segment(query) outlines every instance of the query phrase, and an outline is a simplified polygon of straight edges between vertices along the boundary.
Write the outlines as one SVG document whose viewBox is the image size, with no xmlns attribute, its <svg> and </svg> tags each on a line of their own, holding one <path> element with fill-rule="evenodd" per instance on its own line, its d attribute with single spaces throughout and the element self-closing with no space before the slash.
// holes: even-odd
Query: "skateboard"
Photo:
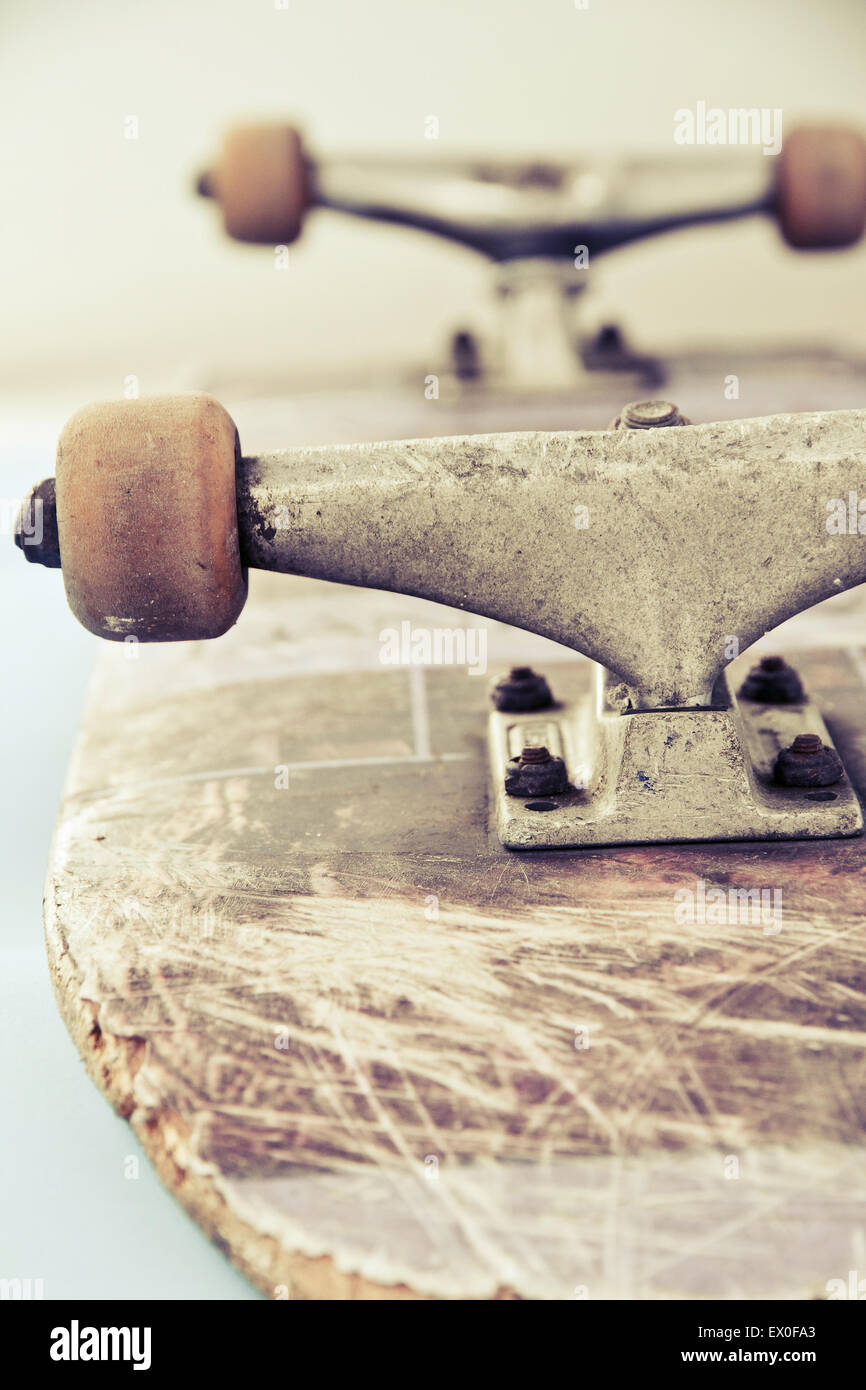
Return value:
<svg viewBox="0 0 866 1390">
<path fill-rule="evenodd" d="M 48 958 L 60 1009 L 94 1080 L 132 1125 L 164 1181 L 223 1251 L 271 1298 L 812 1298 L 848 1276 L 866 1199 L 862 1159 L 866 951 L 863 928 L 866 677 L 860 586 L 866 579 L 866 439 L 862 363 L 769 363 L 757 411 L 741 419 L 705 363 L 660 364 L 677 397 L 623 397 L 632 364 L 593 359 L 571 345 L 587 389 L 544 397 L 455 372 L 450 396 L 380 417 L 380 401 L 317 402 L 269 454 L 257 442 L 270 421 L 237 419 L 206 394 L 106 402 L 79 410 L 61 434 L 55 471 L 23 503 L 16 538 L 26 558 L 61 570 L 72 613 L 105 641 L 89 696 L 52 847 L 44 904 Z M 823 226 L 825 242 L 850 241 L 862 224 L 857 184 Z M 206 184 L 236 216 L 230 169 L 250 169 L 243 142 Z M 291 232 L 284 197 L 264 239 Z M 301 144 L 284 136 L 280 149 L 298 163 Z"/>
</svg>

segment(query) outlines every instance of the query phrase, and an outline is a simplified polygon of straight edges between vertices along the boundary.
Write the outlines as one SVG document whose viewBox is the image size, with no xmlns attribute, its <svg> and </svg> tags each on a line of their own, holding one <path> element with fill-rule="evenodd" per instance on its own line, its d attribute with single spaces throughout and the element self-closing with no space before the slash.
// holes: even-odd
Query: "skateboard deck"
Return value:
<svg viewBox="0 0 866 1390">
<path fill-rule="evenodd" d="M 489 675 L 527 658 L 542 665 L 557 693 L 588 683 L 591 664 L 540 638 L 416 599 L 256 573 L 244 619 L 218 643 L 102 646 L 56 833 L 46 891 L 47 950 L 60 1009 L 93 1078 L 136 1132 L 162 1179 L 223 1251 L 271 1298 L 813 1298 L 850 1268 L 866 1205 L 862 1152 L 866 997 L 864 840 L 668 845 L 521 854 L 502 849 L 492 831 L 485 740 L 488 680 L 456 666 L 382 666 L 381 633 L 476 624 L 487 633 Z M 853 594 L 783 629 L 776 646 L 807 643 L 797 662 L 859 792 L 866 791 L 866 651 L 851 640 Z M 709 888 L 770 890 L 778 916 L 718 922 L 700 906 Z"/>
</svg>

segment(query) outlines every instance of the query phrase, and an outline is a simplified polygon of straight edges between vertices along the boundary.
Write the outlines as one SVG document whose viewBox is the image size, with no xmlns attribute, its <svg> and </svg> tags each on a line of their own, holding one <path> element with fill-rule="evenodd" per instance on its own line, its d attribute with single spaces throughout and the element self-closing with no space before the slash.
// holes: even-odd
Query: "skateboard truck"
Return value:
<svg viewBox="0 0 866 1390">
<path fill-rule="evenodd" d="M 296 128 L 281 123 L 252 123 L 227 130 L 213 165 L 196 179 L 196 192 L 218 203 L 227 233 L 236 240 L 268 245 L 296 240 L 310 211 L 325 209 L 363 219 L 405 226 L 453 241 L 498 263 L 543 259 L 573 260 L 580 244 L 594 257 L 638 240 L 698 223 L 730 220 L 760 212 L 775 218 L 788 243 L 799 248 L 828 248 L 853 244 L 862 235 L 866 221 L 866 143 L 858 132 L 842 127 L 799 127 L 790 132 L 775 158 L 686 154 L 616 160 L 583 158 L 570 161 L 399 157 L 313 158 Z"/>
<path fill-rule="evenodd" d="M 739 694 L 723 671 L 729 660 L 783 620 L 866 579 L 866 549 L 859 531 L 857 496 L 866 497 L 866 413 L 841 411 L 692 425 L 666 402 L 632 403 L 609 431 L 505 434 L 307 448 L 243 458 L 232 419 L 212 397 L 192 395 L 104 403 L 82 409 L 66 424 L 58 446 L 56 492 L 46 480 L 24 504 L 16 539 L 28 557 L 61 563 L 70 607 L 87 629 L 111 640 L 186 640 L 220 636 L 238 619 L 246 594 L 246 566 L 418 595 L 537 632 L 585 654 L 598 664 L 593 699 L 492 712 L 489 739 L 498 833 L 507 847 L 532 848 L 693 839 L 770 839 L 854 835 L 862 829 L 861 809 L 843 771 L 829 784 L 818 764 L 832 744 L 815 706 L 804 698 L 767 698 L 766 686 Z M 788 749 L 806 784 L 779 769 L 779 754 Z M 41 528 L 28 520 L 41 500 Z M 517 671 L 510 685 L 532 684 Z"/>
<path fill-rule="evenodd" d="M 576 389 L 593 372 L 626 372 L 654 391 L 663 379 L 659 362 L 631 350 L 611 328 L 593 338 L 582 332 L 576 310 L 597 258 L 630 244 L 690 226 L 764 215 L 776 223 L 788 244 L 799 249 L 826 249 L 852 245 L 866 226 L 866 143 L 858 132 L 841 127 L 800 127 L 790 131 L 776 157 L 741 150 L 728 156 L 717 148 L 706 154 L 680 149 L 674 155 L 625 159 L 579 157 L 571 161 L 526 161 L 408 156 L 384 158 L 313 158 L 296 128 L 260 122 L 229 129 L 210 168 L 197 179 L 197 192 L 217 202 L 227 234 L 238 241 L 272 246 L 293 243 L 316 210 L 413 229 L 443 239 L 486 257 L 495 267 L 496 290 L 503 321 L 493 355 L 499 384 L 533 390 Z"/>
</svg>

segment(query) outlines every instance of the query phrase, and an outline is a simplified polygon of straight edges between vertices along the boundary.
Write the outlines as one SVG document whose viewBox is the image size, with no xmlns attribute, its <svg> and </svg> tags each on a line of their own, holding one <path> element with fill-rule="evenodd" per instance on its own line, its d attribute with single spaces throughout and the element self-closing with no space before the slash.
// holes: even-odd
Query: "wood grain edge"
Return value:
<svg viewBox="0 0 866 1390">
<path fill-rule="evenodd" d="M 289 1299 L 327 1301 L 442 1301 L 438 1295 L 415 1291 L 404 1283 L 388 1286 L 339 1269 L 331 1256 L 312 1257 L 283 1249 L 274 1237 L 263 1234 L 237 1215 L 212 1179 L 196 1170 L 188 1140 L 189 1131 L 178 1112 L 142 1105 L 135 1097 L 135 1080 L 146 1062 L 148 1043 L 143 1037 L 123 1037 L 102 1027 L 99 1005 L 84 998 L 78 967 L 64 942 L 58 915 L 54 877 L 48 872 L 43 905 L 44 927 L 49 973 L 60 1014 L 91 1079 L 120 1117 L 129 1123 L 164 1187 L 175 1197 L 212 1242 L 246 1278 L 268 1298 L 278 1302 L 277 1291 L 285 1288 Z M 498 1287 L 489 1301 L 513 1300 L 520 1297 L 510 1288 Z"/>
</svg>

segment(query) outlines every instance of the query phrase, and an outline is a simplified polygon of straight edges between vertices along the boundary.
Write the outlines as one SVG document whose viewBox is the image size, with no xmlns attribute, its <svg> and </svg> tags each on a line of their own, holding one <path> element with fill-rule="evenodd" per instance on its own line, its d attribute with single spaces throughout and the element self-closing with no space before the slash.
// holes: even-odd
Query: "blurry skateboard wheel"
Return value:
<svg viewBox="0 0 866 1390">
<path fill-rule="evenodd" d="M 263 244 L 289 244 L 299 235 L 309 200 L 309 174 L 299 133 L 291 127 L 265 124 L 234 127 L 227 133 L 216 165 L 207 180 L 207 190 L 221 205 L 226 232 L 235 240 Z"/>
<path fill-rule="evenodd" d="M 866 225 L 866 143 L 858 133 L 844 128 L 822 128 L 804 127 L 793 131 L 785 141 L 778 159 L 776 201 L 779 222 L 786 241 L 796 249 L 824 249 L 850 246 L 859 240 Z"/>
</svg>

